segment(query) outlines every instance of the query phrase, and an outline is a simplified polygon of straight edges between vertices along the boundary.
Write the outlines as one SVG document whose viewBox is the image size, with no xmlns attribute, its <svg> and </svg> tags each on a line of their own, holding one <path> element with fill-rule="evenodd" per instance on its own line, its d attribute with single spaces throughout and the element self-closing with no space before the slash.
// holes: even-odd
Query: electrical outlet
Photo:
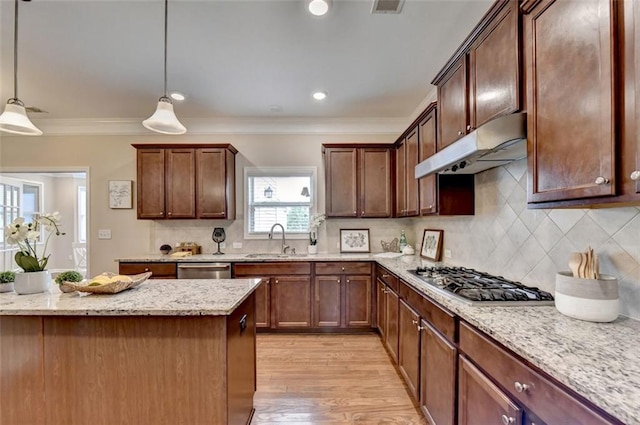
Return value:
<svg viewBox="0 0 640 425">
<path fill-rule="evenodd" d="M 239 242 L 234 242 L 233 245 L 233 249 L 242 249 L 243 247 L 243 243 Z"/>
<path fill-rule="evenodd" d="M 226 248 L 226 244 L 225 242 L 221 242 L 220 245 L 221 250 L 222 248 Z"/>
<path fill-rule="evenodd" d="M 451 258 L 452 254 L 450 249 L 446 249 L 445 248 L 444 253 L 445 258 Z"/>
<path fill-rule="evenodd" d="M 98 232 L 98 239 L 111 239 L 111 229 L 99 229 Z"/>
</svg>

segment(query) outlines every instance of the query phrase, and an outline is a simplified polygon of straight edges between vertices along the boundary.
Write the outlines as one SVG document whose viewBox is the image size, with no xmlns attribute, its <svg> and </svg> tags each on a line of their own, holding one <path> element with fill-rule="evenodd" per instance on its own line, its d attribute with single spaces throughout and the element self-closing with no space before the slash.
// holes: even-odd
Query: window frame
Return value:
<svg viewBox="0 0 640 425">
<path fill-rule="evenodd" d="M 251 233 L 249 228 L 251 221 L 250 213 L 251 209 L 249 203 L 250 196 L 249 191 L 249 177 L 286 177 L 305 176 L 310 175 L 311 179 L 310 196 L 310 207 L 309 216 L 312 217 L 317 211 L 317 166 L 308 166 L 290 167 L 282 166 L 280 167 L 244 167 L 244 175 L 243 179 L 244 187 L 244 239 L 255 240 L 268 240 L 268 232 L 257 232 Z M 296 240 L 308 239 L 308 231 L 303 232 L 286 232 L 286 238 Z"/>
</svg>

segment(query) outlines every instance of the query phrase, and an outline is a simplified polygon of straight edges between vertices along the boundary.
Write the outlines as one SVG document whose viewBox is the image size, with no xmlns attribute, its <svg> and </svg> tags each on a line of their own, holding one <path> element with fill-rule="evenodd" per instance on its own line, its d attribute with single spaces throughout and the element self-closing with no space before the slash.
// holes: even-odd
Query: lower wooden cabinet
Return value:
<svg viewBox="0 0 640 425">
<path fill-rule="evenodd" d="M 456 346 L 445 337 L 432 325 L 423 319 L 421 325 L 420 374 L 420 403 L 421 409 L 430 423 L 440 425 L 456 425 L 456 381 L 458 352 Z"/>
<path fill-rule="evenodd" d="M 399 296 L 394 290 L 387 286 L 386 288 L 384 306 L 386 319 L 385 326 L 385 336 L 384 343 L 394 362 L 398 363 L 399 337 Z"/>
<path fill-rule="evenodd" d="M 314 327 L 340 327 L 343 323 L 341 311 L 342 301 L 342 276 L 316 276 L 314 283 L 314 319 L 313 321 Z"/>
<path fill-rule="evenodd" d="M 372 280 L 371 275 L 363 276 L 353 275 L 348 275 L 344 277 L 345 313 L 345 326 L 351 328 L 370 328 L 372 324 Z"/>
<path fill-rule="evenodd" d="M 385 339 L 386 315 L 385 304 L 386 300 L 385 298 L 386 284 L 382 281 L 380 277 L 376 277 L 376 327 L 380 336 L 382 341 L 386 340 Z"/>
<path fill-rule="evenodd" d="M 501 390 L 486 376 L 468 360 L 463 356 L 459 357 L 459 370 L 458 425 L 481 425 L 494 424 L 521 425 L 523 415 L 521 409 Z"/>
<path fill-rule="evenodd" d="M 273 283 L 271 288 L 273 328 L 307 328 L 311 327 L 311 279 L 307 276 L 278 276 L 273 278 Z"/>
<path fill-rule="evenodd" d="M 420 325 L 421 319 L 417 312 L 408 305 L 404 300 L 399 300 L 399 337 L 398 366 L 403 377 L 411 393 L 415 400 L 419 400 L 420 368 Z"/>
<path fill-rule="evenodd" d="M 255 319 L 257 328 L 269 328 L 271 325 L 271 313 L 270 298 L 271 278 L 265 277 L 255 292 L 255 311 L 256 309 Z"/>
<path fill-rule="evenodd" d="M 119 262 L 119 274 L 126 275 L 131 275 L 143 273 L 151 271 L 152 272 L 151 279 L 173 279 L 177 278 L 177 262 Z"/>
</svg>

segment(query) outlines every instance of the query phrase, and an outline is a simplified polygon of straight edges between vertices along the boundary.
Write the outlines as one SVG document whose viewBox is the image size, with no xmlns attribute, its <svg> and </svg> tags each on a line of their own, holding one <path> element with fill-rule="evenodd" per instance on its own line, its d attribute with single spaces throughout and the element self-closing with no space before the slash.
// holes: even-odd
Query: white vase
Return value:
<svg viewBox="0 0 640 425">
<path fill-rule="evenodd" d="M 51 283 L 51 276 L 48 270 L 33 272 L 22 272 L 16 273 L 14 285 L 14 289 L 17 294 L 30 294 L 48 291 Z"/>
<path fill-rule="evenodd" d="M 314 255 L 312 254 L 317 254 L 318 250 L 318 249 L 317 245 L 308 245 L 308 254 Z"/>
<path fill-rule="evenodd" d="M 8 282 L 10 283 L 0 283 L 0 293 L 7 292 L 12 292 L 14 289 L 14 283 L 12 282 Z"/>
</svg>

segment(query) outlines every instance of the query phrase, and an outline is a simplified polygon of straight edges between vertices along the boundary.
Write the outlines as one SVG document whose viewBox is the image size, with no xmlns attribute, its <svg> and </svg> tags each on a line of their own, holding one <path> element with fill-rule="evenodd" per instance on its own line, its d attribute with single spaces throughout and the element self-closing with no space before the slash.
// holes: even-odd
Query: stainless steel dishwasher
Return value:
<svg viewBox="0 0 640 425">
<path fill-rule="evenodd" d="M 178 263 L 177 278 L 180 279 L 231 279 L 231 263 L 204 263 L 186 262 L 184 263 Z"/>
</svg>

